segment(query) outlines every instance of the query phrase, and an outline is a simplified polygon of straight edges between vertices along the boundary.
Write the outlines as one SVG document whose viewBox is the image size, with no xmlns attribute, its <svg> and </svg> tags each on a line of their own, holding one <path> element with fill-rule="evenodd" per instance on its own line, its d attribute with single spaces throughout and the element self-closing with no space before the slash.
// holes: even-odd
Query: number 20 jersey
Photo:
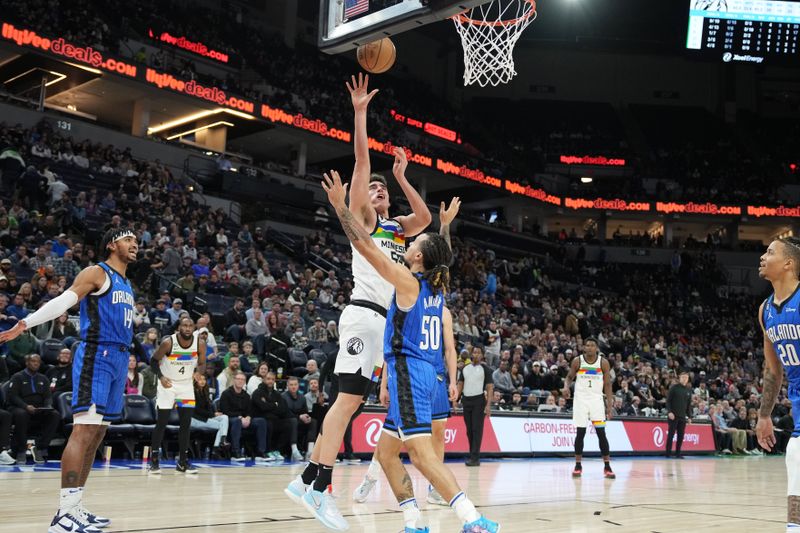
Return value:
<svg viewBox="0 0 800 533">
<path fill-rule="evenodd" d="M 794 413 L 800 413 L 800 312 L 798 312 L 800 305 L 800 285 L 791 296 L 780 305 L 774 304 L 774 294 L 765 300 L 762 317 L 766 336 L 771 341 L 781 363 L 786 371 L 788 395 L 792 403 Z M 792 436 L 800 436 L 800 416 L 795 415 L 795 428 Z"/>
</svg>

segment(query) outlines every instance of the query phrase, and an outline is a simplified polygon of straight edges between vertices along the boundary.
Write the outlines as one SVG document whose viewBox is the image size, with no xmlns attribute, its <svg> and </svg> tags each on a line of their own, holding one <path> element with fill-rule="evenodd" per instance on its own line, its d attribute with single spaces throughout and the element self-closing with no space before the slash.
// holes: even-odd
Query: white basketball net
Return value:
<svg viewBox="0 0 800 533">
<path fill-rule="evenodd" d="M 476 7 L 452 18 L 460 36 L 464 50 L 464 86 L 476 83 L 483 87 L 489 85 L 496 86 L 502 83 L 508 83 L 516 74 L 513 57 L 514 47 L 521 34 L 537 16 L 535 2 L 531 0 L 492 0 L 487 3 Z"/>
</svg>

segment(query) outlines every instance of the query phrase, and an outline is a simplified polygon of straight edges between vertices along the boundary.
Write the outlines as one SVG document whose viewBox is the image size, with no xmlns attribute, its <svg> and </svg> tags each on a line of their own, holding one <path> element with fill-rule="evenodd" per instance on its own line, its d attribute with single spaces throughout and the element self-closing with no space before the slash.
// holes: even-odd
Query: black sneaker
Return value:
<svg viewBox="0 0 800 533">
<path fill-rule="evenodd" d="M 615 474 L 610 467 L 604 467 L 604 477 L 607 479 L 614 479 L 616 478 Z"/>
<path fill-rule="evenodd" d="M 176 464 L 176 472 L 188 474 L 198 474 L 198 469 L 187 460 L 183 462 L 179 460 Z"/>
<path fill-rule="evenodd" d="M 46 457 L 35 445 L 30 448 L 33 459 L 36 464 L 42 464 L 46 462 Z"/>
<path fill-rule="evenodd" d="M 468 467 L 479 467 L 480 465 L 480 460 L 478 459 L 467 459 L 469 460 L 465 461 L 465 465 Z"/>
<path fill-rule="evenodd" d="M 573 470 L 572 475 L 573 478 L 577 478 L 581 477 L 582 473 L 582 465 L 580 465 L 576 464 Z"/>
<path fill-rule="evenodd" d="M 159 456 L 159 452 L 154 452 L 151 457 L 149 464 L 148 473 L 153 474 L 161 474 Z"/>
</svg>

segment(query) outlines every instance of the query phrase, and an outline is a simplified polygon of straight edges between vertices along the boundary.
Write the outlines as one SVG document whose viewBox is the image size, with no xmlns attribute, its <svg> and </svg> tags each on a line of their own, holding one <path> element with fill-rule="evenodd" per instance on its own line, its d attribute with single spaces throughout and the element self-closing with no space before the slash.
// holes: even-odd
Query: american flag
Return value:
<svg viewBox="0 0 800 533">
<path fill-rule="evenodd" d="M 354 16 L 365 12 L 369 10 L 369 0 L 345 0 L 345 5 L 344 18 L 350 18 Z"/>
</svg>

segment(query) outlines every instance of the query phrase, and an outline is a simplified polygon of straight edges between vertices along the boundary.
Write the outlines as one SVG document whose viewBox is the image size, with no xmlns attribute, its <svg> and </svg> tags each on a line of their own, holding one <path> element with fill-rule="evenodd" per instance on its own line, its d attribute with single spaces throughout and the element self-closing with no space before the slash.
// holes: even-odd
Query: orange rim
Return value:
<svg viewBox="0 0 800 533">
<path fill-rule="evenodd" d="M 469 24 L 477 26 L 493 26 L 493 27 L 514 25 L 531 17 L 536 15 L 536 4 L 535 0 L 524 0 L 531 5 L 532 9 L 527 13 L 524 16 L 512 19 L 492 21 L 485 21 L 473 19 L 465 15 L 466 11 L 452 17 L 451 18 L 463 24 Z"/>
</svg>

